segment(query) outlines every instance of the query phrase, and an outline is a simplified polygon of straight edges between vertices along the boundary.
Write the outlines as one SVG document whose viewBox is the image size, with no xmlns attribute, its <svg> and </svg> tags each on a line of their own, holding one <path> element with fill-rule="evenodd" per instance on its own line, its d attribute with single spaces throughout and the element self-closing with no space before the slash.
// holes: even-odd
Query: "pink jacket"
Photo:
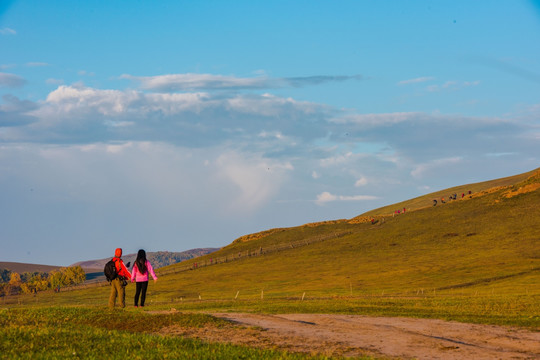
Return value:
<svg viewBox="0 0 540 360">
<path fill-rule="evenodd" d="M 133 267 L 132 273 L 131 276 L 131 282 L 144 282 L 149 280 L 148 274 L 150 273 L 151 274 L 153 279 L 157 281 L 157 277 L 149 261 L 147 259 L 146 264 L 147 270 L 144 274 L 140 272 L 136 264 Z"/>
</svg>

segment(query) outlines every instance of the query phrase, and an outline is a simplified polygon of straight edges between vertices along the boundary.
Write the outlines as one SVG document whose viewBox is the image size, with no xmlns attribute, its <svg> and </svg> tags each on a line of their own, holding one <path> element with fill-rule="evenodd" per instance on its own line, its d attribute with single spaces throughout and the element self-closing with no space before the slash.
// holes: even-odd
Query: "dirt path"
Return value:
<svg viewBox="0 0 540 360">
<path fill-rule="evenodd" d="M 176 333 L 180 335 L 198 337 L 206 340 L 236 343 L 259 347 L 279 348 L 300 352 L 349 356 L 369 355 L 405 359 L 540 359 L 540 332 L 533 332 L 509 327 L 469 324 L 428 319 L 373 317 L 349 315 L 297 314 L 266 315 L 242 313 L 215 313 L 214 316 L 230 320 L 242 326 L 226 329 L 207 329 L 193 330 L 169 329 L 168 333 Z"/>
</svg>

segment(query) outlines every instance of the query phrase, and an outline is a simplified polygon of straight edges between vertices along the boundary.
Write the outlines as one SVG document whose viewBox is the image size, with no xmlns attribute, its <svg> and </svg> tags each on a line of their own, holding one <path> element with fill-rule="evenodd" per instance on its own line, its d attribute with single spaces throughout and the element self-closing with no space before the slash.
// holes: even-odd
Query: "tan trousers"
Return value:
<svg viewBox="0 0 540 360">
<path fill-rule="evenodd" d="M 119 279 L 117 278 L 111 281 L 111 289 L 109 301 L 109 308 L 114 308 L 115 306 L 117 295 L 119 298 L 119 305 L 123 308 L 125 308 L 125 287 L 123 286 L 123 282 Z"/>
</svg>

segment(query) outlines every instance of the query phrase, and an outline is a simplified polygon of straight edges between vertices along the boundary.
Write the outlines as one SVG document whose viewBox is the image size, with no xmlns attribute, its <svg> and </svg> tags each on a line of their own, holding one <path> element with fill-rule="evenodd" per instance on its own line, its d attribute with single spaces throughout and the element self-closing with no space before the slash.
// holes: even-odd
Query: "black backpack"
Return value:
<svg viewBox="0 0 540 360">
<path fill-rule="evenodd" d="M 118 276 L 117 270 L 115 264 L 113 260 L 111 260 L 107 262 L 104 268 L 104 273 L 106 277 L 107 281 L 111 282 L 113 280 L 117 278 Z"/>
</svg>

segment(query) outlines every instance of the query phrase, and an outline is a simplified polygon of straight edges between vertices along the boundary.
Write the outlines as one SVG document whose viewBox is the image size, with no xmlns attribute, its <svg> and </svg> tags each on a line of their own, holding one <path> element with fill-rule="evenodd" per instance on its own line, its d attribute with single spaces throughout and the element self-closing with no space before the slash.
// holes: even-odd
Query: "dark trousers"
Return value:
<svg viewBox="0 0 540 360">
<path fill-rule="evenodd" d="M 148 281 L 143 281 L 145 282 L 136 282 L 136 291 L 134 301 L 135 306 L 138 306 L 139 300 L 139 295 L 140 297 L 141 303 L 140 301 L 141 306 L 144 306 L 146 295 L 148 285 Z"/>
</svg>

